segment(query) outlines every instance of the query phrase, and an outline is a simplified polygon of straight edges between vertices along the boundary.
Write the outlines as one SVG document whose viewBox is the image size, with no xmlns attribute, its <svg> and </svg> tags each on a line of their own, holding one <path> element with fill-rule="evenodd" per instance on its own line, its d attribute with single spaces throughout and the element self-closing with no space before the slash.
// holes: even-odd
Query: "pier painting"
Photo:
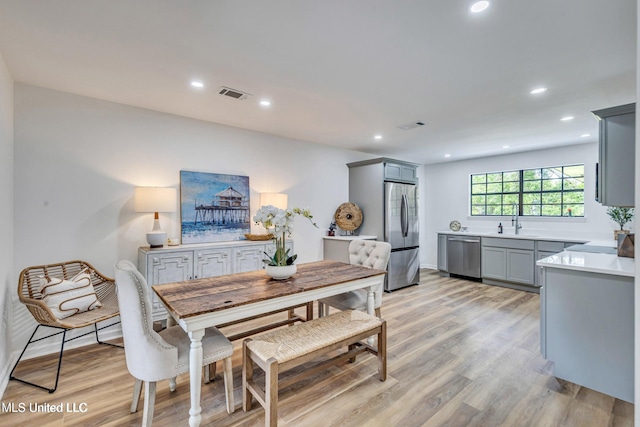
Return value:
<svg viewBox="0 0 640 427">
<path fill-rule="evenodd" d="M 250 233 L 250 196 L 249 177 L 245 176 L 184 171 L 180 171 L 181 211 L 181 234 L 182 244 L 203 243 L 244 239 L 244 233 Z"/>
</svg>

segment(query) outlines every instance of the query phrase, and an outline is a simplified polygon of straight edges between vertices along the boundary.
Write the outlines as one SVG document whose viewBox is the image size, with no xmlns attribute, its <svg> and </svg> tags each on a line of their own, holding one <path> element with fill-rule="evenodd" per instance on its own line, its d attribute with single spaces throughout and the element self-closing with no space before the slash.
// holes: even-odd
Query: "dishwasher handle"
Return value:
<svg viewBox="0 0 640 427">
<path fill-rule="evenodd" d="M 457 241 L 469 243 L 480 243 L 480 239 L 478 238 L 457 237 L 448 237 L 447 241 Z"/>
</svg>

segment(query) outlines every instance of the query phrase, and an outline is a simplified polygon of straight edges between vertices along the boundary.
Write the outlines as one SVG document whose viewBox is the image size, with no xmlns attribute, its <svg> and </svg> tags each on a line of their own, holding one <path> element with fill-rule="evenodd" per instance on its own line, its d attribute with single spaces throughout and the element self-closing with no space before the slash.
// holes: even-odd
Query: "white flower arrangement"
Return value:
<svg viewBox="0 0 640 427">
<path fill-rule="evenodd" d="M 271 205 L 260 207 L 253 219 L 255 223 L 263 226 L 269 232 L 273 234 L 276 247 L 276 251 L 272 257 L 265 253 L 267 258 L 263 260 L 264 264 L 275 266 L 282 266 L 293 265 L 297 257 L 296 254 L 289 256 L 289 249 L 285 249 L 285 239 L 293 230 L 293 226 L 295 215 L 300 215 L 306 218 L 316 227 L 318 226 L 312 221 L 313 217 L 309 209 L 294 208 L 284 210 Z"/>
</svg>

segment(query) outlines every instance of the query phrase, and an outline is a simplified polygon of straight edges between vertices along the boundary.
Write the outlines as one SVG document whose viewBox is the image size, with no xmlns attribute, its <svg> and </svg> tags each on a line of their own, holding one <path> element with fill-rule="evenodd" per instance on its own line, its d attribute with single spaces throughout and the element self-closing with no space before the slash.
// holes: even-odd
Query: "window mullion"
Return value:
<svg viewBox="0 0 640 427">
<path fill-rule="evenodd" d="M 518 202 L 518 213 L 516 213 L 520 216 L 523 216 L 523 204 L 524 174 L 524 170 L 522 169 L 520 170 L 519 171 L 519 181 Z"/>
</svg>

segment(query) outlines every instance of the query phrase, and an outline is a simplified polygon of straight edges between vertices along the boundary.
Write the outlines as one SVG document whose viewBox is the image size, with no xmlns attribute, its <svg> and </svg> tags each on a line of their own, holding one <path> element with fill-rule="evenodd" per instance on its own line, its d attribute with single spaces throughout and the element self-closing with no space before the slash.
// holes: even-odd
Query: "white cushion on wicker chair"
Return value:
<svg viewBox="0 0 640 427">
<path fill-rule="evenodd" d="M 391 245 L 386 242 L 367 240 L 353 240 L 349 245 L 349 254 L 350 264 L 363 266 L 382 270 L 386 270 L 390 255 L 391 249 Z M 328 306 L 332 306 L 341 310 L 366 310 L 368 291 L 364 289 L 357 290 L 348 292 L 319 300 L 319 303 Z M 375 292 L 374 308 L 379 309 L 381 305 L 383 289 L 381 285 Z"/>
<path fill-rule="evenodd" d="M 43 300 L 56 318 L 63 319 L 78 313 L 89 311 L 102 306 L 98 299 L 89 274 L 87 268 L 68 280 L 52 277 L 38 276 L 40 283 L 40 287 L 39 291 L 43 296 Z"/>
</svg>

